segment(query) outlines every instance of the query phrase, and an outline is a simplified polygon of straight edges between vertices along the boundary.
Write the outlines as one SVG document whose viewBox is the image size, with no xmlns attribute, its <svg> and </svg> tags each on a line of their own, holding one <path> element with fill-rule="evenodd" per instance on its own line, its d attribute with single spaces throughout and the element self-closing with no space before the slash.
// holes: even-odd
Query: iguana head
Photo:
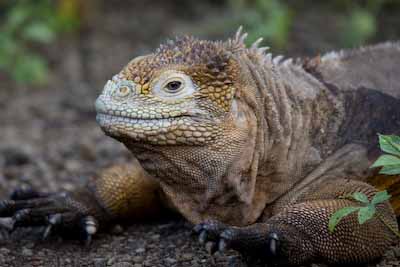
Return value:
<svg viewBox="0 0 400 267">
<path fill-rule="evenodd" d="M 155 145 L 203 145 L 211 142 L 220 135 L 226 114 L 230 111 L 237 84 L 238 66 L 233 57 L 233 47 L 223 43 L 196 40 L 190 37 L 183 37 L 162 45 L 155 53 L 133 59 L 122 71 L 106 84 L 103 93 L 96 102 L 99 123 L 106 133 L 117 138 L 128 138 L 132 142 L 143 142 Z"/>
<path fill-rule="evenodd" d="M 236 37 L 225 42 L 204 41 L 189 37 L 179 38 L 160 46 L 154 53 L 134 59 L 118 74 L 108 81 L 103 92 L 96 101 L 97 119 L 105 133 L 121 141 L 132 151 L 146 171 L 159 178 L 163 190 L 176 207 L 191 221 L 198 222 L 207 218 L 215 218 L 237 224 L 245 224 L 256 219 L 265 204 L 258 194 L 255 182 L 261 150 L 256 147 L 256 139 L 263 137 L 258 126 L 260 113 L 256 86 L 249 72 L 248 62 L 261 59 L 262 50 L 255 45 L 247 49 L 242 40 L 246 37 L 239 32 Z M 250 210 L 248 208 L 256 200 L 258 207 Z M 227 208 L 228 203 L 236 208 L 232 209 Z"/>
</svg>

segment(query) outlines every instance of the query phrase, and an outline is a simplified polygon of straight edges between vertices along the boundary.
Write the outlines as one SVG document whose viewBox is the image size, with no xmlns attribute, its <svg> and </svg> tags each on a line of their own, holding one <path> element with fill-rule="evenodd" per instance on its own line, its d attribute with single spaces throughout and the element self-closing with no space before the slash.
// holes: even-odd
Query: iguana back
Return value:
<svg viewBox="0 0 400 267">
<path fill-rule="evenodd" d="M 371 164 L 380 154 L 378 143 L 377 133 L 400 135 L 400 42 L 388 42 L 373 46 L 352 50 L 347 50 L 339 52 L 332 52 L 309 61 L 304 65 L 307 69 L 329 87 L 335 90 L 345 90 L 345 104 L 346 114 L 350 114 L 343 126 L 340 135 L 343 143 L 356 142 L 362 143 L 368 146 Z M 400 176 L 381 175 L 377 174 L 367 179 L 372 184 L 381 190 L 387 189 L 392 196 L 391 202 L 398 217 L 400 213 Z"/>
</svg>

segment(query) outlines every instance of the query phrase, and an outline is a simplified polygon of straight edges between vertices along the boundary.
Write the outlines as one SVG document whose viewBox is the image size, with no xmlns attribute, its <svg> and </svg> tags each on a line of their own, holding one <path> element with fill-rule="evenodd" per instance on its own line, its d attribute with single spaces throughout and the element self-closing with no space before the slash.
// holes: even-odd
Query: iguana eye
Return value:
<svg viewBox="0 0 400 267">
<path fill-rule="evenodd" d="M 167 93 L 175 94 L 179 92 L 184 89 L 185 85 L 185 83 L 182 78 L 181 80 L 179 77 L 175 77 L 171 79 L 166 80 L 164 84 L 165 84 L 163 88 Z"/>
<path fill-rule="evenodd" d="M 164 88 L 168 91 L 172 93 L 174 93 L 182 89 L 183 88 L 183 84 L 182 82 L 178 80 L 173 80 L 175 81 L 171 81 L 166 84 Z"/>
<path fill-rule="evenodd" d="M 152 90 L 152 94 L 158 97 L 168 100 L 173 100 L 178 99 L 192 95 L 196 91 L 196 87 L 189 76 L 182 72 L 177 71 L 173 70 L 169 70 L 161 74 L 151 85 Z"/>
</svg>

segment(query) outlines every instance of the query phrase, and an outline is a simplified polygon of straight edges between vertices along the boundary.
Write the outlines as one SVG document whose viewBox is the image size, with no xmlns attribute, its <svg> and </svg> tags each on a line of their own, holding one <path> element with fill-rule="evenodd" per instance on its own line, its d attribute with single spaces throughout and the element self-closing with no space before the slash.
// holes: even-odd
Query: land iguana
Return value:
<svg viewBox="0 0 400 267">
<path fill-rule="evenodd" d="M 104 132 L 124 144 L 137 158 L 131 165 L 111 167 L 89 181 L 87 187 L 68 193 L 45 194 L 29 189 L 16 190 L 9 200 L 3 200 L 0 205 L 0 226 L 11 229 L 28 226 L 47 226 L 43 236 L 66 230 L 76 231 L 89 241 L 98 230 L 113 222 L 139 219 L 158 215 L 165 209 L 174 209 L 195 225 L 200 241 L 209 242 L 211 251 L 222 250 L 229 248 L 239 251 L 247 258 L 274 264 L 302 264 L 310 262 L 345 263 L 363 263 L 379 258 L 397 238 L 389 228 L 398 229 L 396 214 L 400 213 L 399 193 L 393 192 L 393 208 L 388 201 L 377 205 L 378 215 L 360 226 L 355 213 L 344 218 L 332 234 L 328 229 L 329 218 L 336 211 L 347 206 L 361 206 L 358 202 L 344 197 L 355 192 L 363 192 L 371 199 L 378 189 L 368 183 L 398 185 L 399 177 L 382 177 L 368 167 L 379 155 L 376 133 L 400 135 L 400 43 L 386 43 L 354 50 L 330 53 L 307 60 L 296 60 L 273 57 L 257 42 L 247 47 L 244 42 L 246 35 L 239 30 L 234 37 L 224 42 L 199 40 L 192 37 L 180 37 L 162 44 L 154 53 L 135 58 L 107 83 L 96 102 L 97 120 Z"/>
</svg>

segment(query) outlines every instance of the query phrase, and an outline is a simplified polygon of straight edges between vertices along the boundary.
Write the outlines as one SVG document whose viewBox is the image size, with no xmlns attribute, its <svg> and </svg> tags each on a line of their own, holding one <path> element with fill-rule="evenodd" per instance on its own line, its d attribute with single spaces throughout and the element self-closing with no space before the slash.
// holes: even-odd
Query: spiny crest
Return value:
<svg viewBox="0 0 400 267">
<path fill-rule="evenodd" d="M 144 88 L 148 88 L 148 84 L 152 77 L 154 72 L 166 66 L 174 65 L 187 70 L 192 76 L 192 78 L 200 80 L 203 82 L 221 82 L 225 84 L 230 84 L 234 79 L 238 71 L 238 67 L 233 61 L 233 56 L 242 53 L 248 53 L 258 56 L 264 60 L 270 58 L 264 53 L 269 47 L 259 47 L 262 40 L 261 37 L 250 46 L 246 48 L 245 41 L 247 34 L 242 32 L 242 27 L 240 27 L 233 38 L 231 38 L 224 42 L 220 41 L 214 41 L 200 40 L 190 36 L 178 37 L 173 40 L 169 40 L 158 48 L 155 53 L 138 61 L 134 61 L 126 66 L 122 73 L 128 80 L 133 80 L 137 83 L 144 86 Z"/>
<path fill-rule="evenodd" d="M 172 64 L 182 64 L 191 66 L 203 64 L 208 65 L 214 65 L 223 68 L 226 64 L 231 53 L 221 42 L 216 42 L 196 39 L 196 38 L 188 36 L 178 37 L 174 40 L 169 40 L 164 44 L 161 45 L 156 51 L 154 59 L 156 61 L 161 65 Z"/>
<path fill-rule="evenodd" d="M 201 40 L 188 36 L 178 37 L 174 40 L 169 40 L 158 48 L 151 56 L 139 61 L 127 65 L 124 71 L 124 76 L 128 79 L 136 80 L 145 83 L 150 79 L 154 71 L 166 66 L 174 65 L 182 67 L 191 68 L 195 66 L 203 66 L 211 72 L 222 72 L 226 71 L 226 67 L 229 63 L 233 51 L 222 42 Z"/>
<path fill-rule="evenodd" d="M 265 52 L 270 48 L 266 47 L 258 47 L 262 41 L 261 37 L 253 43 L 250 47 L 246 48 L 245 40 L 249 34 L 242 32 L 242 27 L 239 28 L 234 37 L 224 42 L 220 41 L 214 41 L 202 40 L 189 36 L 178 37 L 173 40 L 169 40 L 158 48 L 151 59 L 141 63 L 142 67 L 148 66 L 144 72 L 167 65 L 184 65 L 186 66 L 205 65 L 212 70 L 216 68 L 222 72 L 233 54 L 238 54 L 242 52 L 249 51 L 254 54 L 263 55 L 265 56 Z"/>
</svg>

